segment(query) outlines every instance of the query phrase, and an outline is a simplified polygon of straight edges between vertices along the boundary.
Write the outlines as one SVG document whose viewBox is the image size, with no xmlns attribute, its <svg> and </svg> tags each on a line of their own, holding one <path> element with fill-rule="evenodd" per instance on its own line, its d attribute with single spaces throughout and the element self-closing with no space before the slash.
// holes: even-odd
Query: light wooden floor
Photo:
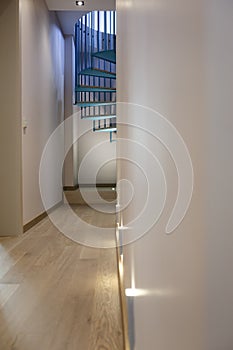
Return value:
<svg viewBox="0 0 233 350">
<path fill-rule="evenodd" d="M 21 237 L 0 239 L 0 350 L 123 350 L 123 342 L 116 259 L 116 249 L 97 249 L 85 247 L 71 241 L 56 230 L 47 218 Z M 81 206 L 80 213 L 87 220 L 94 222 L 96 216 L 99 225 L 99 218 L 93 210 Z M 110 226 L 114 224 L 114 216 L 107 215 L 104 226 L 107 221 Z M 79 212 L 79 208 L 75 206 L 75 211 Z"/>
</svg>

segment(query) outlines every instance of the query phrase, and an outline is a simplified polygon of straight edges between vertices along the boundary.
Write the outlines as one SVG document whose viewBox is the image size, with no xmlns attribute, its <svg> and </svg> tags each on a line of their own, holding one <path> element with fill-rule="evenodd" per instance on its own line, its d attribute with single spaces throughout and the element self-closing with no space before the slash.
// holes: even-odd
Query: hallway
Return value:
<svg viewBox="0 0 233 350">
<path fill-rule="evenodd" d="M 123 350 L 123 341 L 117 270 L 116 249 L 97 249 L 85 247 L 71 241 L 61 234 L 46 217 L 42 222 L 38 224 L 22 236 L 13 238 L 0 238 L 0 350 L 98 350 L 102 349 L 111 350 Z M 78 211 L 85 220 L 93 223 L 99 218 L 92 209 L 82 206 L 77 206 L 73 210 Z M 108 222 L 110 226 L 114 225 L 115 215 L 106 215 L 104 223 Z M 99 227 L 100 219 L 97 224 Z"/>
<path fill-rule="evenodd" d="M 0 350 L 233 350 L 233 163 L 232 159 L 233 139 L 233 0 L 92 0 L 0 0 L 0 7 L 0 86 L 0 160 L 1 201 L 0 222 Z M 97 208 L 98 214 L 84 204 Z M 48 212 L 49 216 L 37 223 Z"/>
</svg>

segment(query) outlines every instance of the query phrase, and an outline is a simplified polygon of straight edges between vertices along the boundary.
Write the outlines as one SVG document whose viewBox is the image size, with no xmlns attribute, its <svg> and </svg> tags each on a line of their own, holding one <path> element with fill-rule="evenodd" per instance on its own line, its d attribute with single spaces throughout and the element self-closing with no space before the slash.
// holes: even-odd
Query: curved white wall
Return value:
<svg viewBox="0 0 233 350">
<path fill-rule="evenodd" d="M 116 183 L 116 142 L 110 143 L 110 137 L 108 132 L 93 133 L 92 128 L 93 126 L 92 121 L 84 120 L 80 117 L 78 121 L 78 133 L 79 137 L 78 144 L 78 153 L 79 169 L 84 161 L 86 171 L 79 172 L 79 184 L 84 185 L 103 184 L 107 184 L 111 185 Z M 93 174 L 96 174 L 95 180 L 93 184 Z M 100 147 L 103 143 L 105 147 Z M 89 153 L 92 157 L 87 157 Z M 100 171 L 96 171 L 97 168 Z M 115 138 L 115 134 L 113 137 Z"/>
<path fill-rule="evenodd" d="M 132 349 L 141 350 L 157 349 L 162 350 L 206 350 L 233 349 L 232 325 L 233 321 L 233 280 L 232 276 L 233 256 L 232 214 L 233 202 L 232 188 L 233 164 L 230 155 L 233 144 L 232 100 L 233 82 L 232 64 L 233 60 L 232 21 L 233 5 L 232 1 L 190 0 L 170 0 L 166 1 L 148 0 L 143 2 L 139 0 L 117 0 L 118 22 L 117 56 L 118 64 L 118 101 L 139 104 L 156 110 L 166 117 L 178 129 L 185 141 L 190 152 L 194 168 L 195 180 L 193 196 L 189 211 L 180 225 L 170 237 L 165 234 L 165 227 L 175 201 L 177 190 L 177 173 L 171 160 L 163 146 L 144 132 L 127 127 L 120 129 L 118 135 L 126 137 L 133 141 L 139 141 L 151 149 L 159 159 L 165 171 L 168 187 L 168 196 L 165 210 L 158 223 L 142 238 L 124 248 L 124 259 L 125 287 L 143 290 L 142 295 L 128 298 L 129 314 Z M 147 189 L 140 175 L 133 171 L 130 163 L 122 162 L 117 179 L 126 178 L 133 182 L 136 192 L 133 202 L 123 214 L 122 220 L 126 226 L 130 218 L 140 210 L 144 194 Z M 124 111 L 120 107 L 118 118 L 122 122 L 132 120 L 143 120 L 143 113 L 135 113 L 130 109 Z M 141 162 L 142 156 L 133 146 L 130 150 L 135 159 Z M 152 172 L 152 164 L 145 161 L 144 171 L 148 173 Z M 160 183 L 159 177 L 155 176 L 153 186 Z M 157 196 L 154 192 L 154 205 L 157 205 Z"/>
</svg>

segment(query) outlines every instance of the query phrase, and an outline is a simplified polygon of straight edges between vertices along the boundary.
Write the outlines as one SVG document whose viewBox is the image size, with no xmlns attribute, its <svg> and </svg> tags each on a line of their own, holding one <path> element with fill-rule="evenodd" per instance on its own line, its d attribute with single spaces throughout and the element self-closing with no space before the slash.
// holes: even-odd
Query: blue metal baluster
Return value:
<svg viewBox="0 0 233 350">
<path fill-rule="evenodd" d="M 107 13 L 108 12 L 104 11 L 104 50 L 107 51 L 108 45 L 107 28 Z M 107 101 L 108 94 L 106 92 L 102 95 L 104 96 L 104 101 Z M 104 87 L 107 87 L 107 80 L 108 79 L 104 78 Z M 107 112 L 108 106 L 105 106 L 104 109 L 104 114 L 108 113 Z M 104 70 L 108 70 L 106 68 L 106 62 L 104 59 Z"/>
<path fill-rule="evenodd" d="M 104 50 L 107 50 L 107 13 L 108 12 L 104 11 L 104 35 L 105 33 L 104 38 Z"/>
<path fill-rule="evenodd" d="M 84 69 L 83 58 L 83 50 L 84 52 L 83 43 L 83 25 L 84 27 L 83 23 L 83 19 L 84 19 L 82 16 L 81 21 L 81 39 L 80 37 L 81 41 L 80 39 L 81 45 L 81 52 L 80 50 L 81 54 L 81 67 L 82 71 Z"/>
<path fill-rule="evenodd" d="M 79 74 L 81 70 L 81 59 L 80 55 L 81 49 L 80 38 L 81 22 L 79 19 L 77 25 L 77 30 L 76 45 L 76 70 L 77 82 L 76 86 L 78 86 L 80 83 L 81 76 Z M 76 97 L 77 98 L 76 103 L 77 103 L 80 97 L 80 93 L 77 92 Z"/>
<path fill-rule="evenodd" d="M 89 48 L 88 46 L 88 52 L 89 62 L 88 64 L 90 69 L 91 67 L 91 44 L 92 40 L 91 35 L 91 11 L 88 15 L 88 44 Z M 89 77 L 89 86 L 91 86 L 91 79 L 92 79 L 90 75 Z M 89 100 L 91 99 L 92 95 L 91 91 L 89 94 Z M 91 113 L 91 107 L 89 107 L 89 116 Z"/>
<path fill-rule="evenodd" d="M 111 42 L 112 34 L 111 36 L 112 28 L 112 11 L 109 11 L 108 14 L 108 30 L 109 28 L 108 33 L 108 50 L 111 50 Z M 114 97 L 113 93 L 110 93 L 109 96 L 110 96 L 110 100 L 113 101 L 113 95 Z M 112 72 L 112 63 L 110 62 L 109 64 L 110 72 Z M 111 78 L 110 82 L 110 86 L 111 88 L 113 87 L 113 83 Z M 109 113 L 113 112 L 112 111 L 112 106 L 109 106 Z"/>
<path fill-rule="evenodd" d="M 76 22 L 75 27 L 75 67 L 74 69 L 75 73 L 74 71 L 75 77 L 75 89 L 77 85 L 78 87 L 78 74 L 77 70 L 78 71 L 77 67 L 78 63 L 76 62 L 78 62 L 77 49 L 77 43 L 78 45 L 77 36 L 78 26 Z M 78 101 L 78 94 L 75 90 L 75 103 L 79 102 Z"/>
<path fill-rule="evenodd" d="M 101 12 L 97 11 L 97 52 L 101 51 L 100 50 L 100 13 Z"/>
<path fill-rule="evenodd" d="M 97 31 L 98 41 L 97 50 L 99 53 L 100 49 L 100 41 L 101 37 L 100 28 L 100 13 L 98 10 L 98 16 Z M 100 86 L 101 78 L 98 78 L 98 86 Z M 99 91 L 98 96 L 98 101 L 100 101 L 100 98 L 101 96 Z M 100 61 L 98 58 L 98 68 L 100 68 Z M 100 105 L 98 108 L 98 113 L 100 116 Z"/>
<path fill-rule="evenodd" d="M 94 51 L 95 40 L 94 35 L 94 13 L 92 10 L 91 15 L 91 68 L 95 67 L 94 66 L 94 59 L 92 55 L 93 55 Z M 92 86 L 95 86 L 95 77 L 93 77 L 91 78 Z M 92 99 L 94 102 L 95 98 L 95 92 L 93 92 L 92 95 Z M 95 107 L 92 108 L 92 113 L 90 114 L 94 114 L 94 109 Z"/>
<path fill-rule="evenodd" d="M 91 20 L 90 24 L 91 32 L 91 67 L 93 67 L 93 59 L 92 55 L 94 52 L 94 40 L 93 33 L 94 23 L 93 19 L 94 15 L 92 10 L 91 15 Z"/>
<path fill-rule="evenodd" d="M 75 27 L 75 89 L 78 85 L 78 57 L 77 46 L 78 42 L 77 38 L 78 34 L 78 25 L 76 22 Z M 77 105 L 78 98 L 78 94 L 75 90 L 75 102 Z"/>
<path fill-rule="evenodd" d="M 112 21 L 112 17 L 113 11 L 111 11 L 110 14 L 110 35 L 109 33 L 110 37 L 110 49 L 111 51 L 113 46 L 112 43 L 113 34 L 112 31 L 112 23 L 113 25 Z M 110 70 L 112 73 L 112 68 L 113 64 L 111 62 L 110 64 Z M 111 86 L 112 88 L 112 84 L 111 82 Z"/>
<path fill-rule="evenodd" d="M 113 42 L 113 50 L 116 51 L 116 11 L 114 11 L 113 22 L 114 26 L 113 24 L 114 31 Z"/>
<path fill-rule="evenodd" d="M 80 52 L 81 58 L 81 70 L 85 69 L 84 68 L 84 65 L 83 61 L 84 63 L 83 50 L 84 52 L 83 43 L 83 18 L 82 16 L 81 24 L 80 41 L 81 48 Z M 83 82 L 85 78 L 81 74 L 80 79 L 80 85 L 83 85 Z M 81 113 L 84 117 L 85 115 L 85 109 L 83 108 L 81 108 Z M 84 100 L 83 99 L 83 94 L 84 93 L 80 92 L 80 101 Z"/>
<path fill-rule="evenodd" d="M 93 10 L 90 14 L 90 25 L 89 23 L 90 29 L 90 67 L 93 68 L 93 56 L 92 58 L 93 50 L 93 40 L 94 42 L 93 37 Z M 95 94 L 96 93 L 92 92 L 92 100 L 94 101 Z M 91 78 L 90 79 L 92 83 L 93 86 L 94 84 L 94 79 L 93 77 Z M 89 110 L 89 115 L 94 114 L 94 113 L 91 113 L 91 107 Z M 94 108 L 93 106 L 92 108 L 92 112 L 93 112 Z"/>
<path fill-rule="evenodd" d="M 89 68 L 88 67 L 87 62 L 88 57 L 87 50 L 87 15 L 85 15 L 85 27 L 84 31 L 85 35 L 85 44 L 84 42 L 85 52 L 84 50 L 85 54 L 85 69 Z"/>
<path fill-rule="evenodd" d="M 114 23 L 113 30 L 113 50 L 116 51 L 116 14 L 117 16 L 116 11 L 113 11 L 113 18 L 114 20 L 113 25 Z M 114 111 L 116 115 L 117 112 L 117 103 L 116 106 L 114 106 Z M 117 102 L 117 92 L 115 95 L 115 101 Z M 116 128 L 117 126 L 117 118 L 116 120 Z M 115 66 L 115 73 L 116 71 L 116 64 Z M 115 83 L 116 85 L 116 82 Z"/>
<path fill-rule="evenodd" d="M 85 15 L 85 20 L 84 37 L 84 59 L 85 69 L 89 68 L 88 67 L 88 55 L 87 38 L 87 15 Z M 84 101 L 87 102 L 88 92 L 85 92 L 83 93 L 84 97 Z M 88 85 L 88 77 L 86 74 L 85 79 L 85 85 Z M 87 112 L 88 108 L 87 107 L 83 107 L 85 108 L 85 116 L 87 116 Z"/>
<path fill-rule="evenodd" d="M 111 44 L 112 36 L 111 32 L 112 34 L 112 11 L 109 11 L 108 21 L 109 21 L 108 25 L 109 29 L 108 34 L 108 48 L 110 51 L 112 46 Z M 112 72 L 112 64 L 110 61 L 109 65 L 110 69 L 110 72 Z M 113 83 L 111 78 L 110 82 L 110 86 L 111 88 L 113 87 Z M 110 95 L 111 102 L 113 99 L 113 95 L 112 93 L 108 95 Z M 112 108 L 110 105 L 109 110 L 110 114 L 112 112 Z"/>
<path fill-rule="evenodd" d="M 114 28 L 114 24 L 113 19 L 114 15 L 114 11 L 111 11 L 111 50 L 115 49 L 114 48 L 113 46 L 113 42 Z"/>
<path fill-rule="evenodd" d="M 108 50 L 112 49 L 111 48 L 111 13 L 109 10 L 107 13 L 107 25 L 108 41 Z"/>
<path fill-rule="evenodd" d="M 88 67 L 89 69 L 91 64 L 90 60 L 91 62 L 90 57 L 90 49 L 91 45 L 90 40 L 91 42 L 90 29 L 90 12 L 87 16 L 88 20 L 87 21 L 87 37 L 88 41 L 87 39 L 88 43 Z"/>
<path fill-rule="evenodd" d="M 84 69 L 83 58 L 83 15 L 80 21 L 80 59 L 81 69 L 79 70 L 83 70 Z M 83 82 L 83 78 L 84 79 L 82 75 L 80 77 L 80 84 L 81 86 Z M 84 116 L 85 116 L 83 108 L 81 106 L 81 115 Z M 82 96 L 83 98 L 81 91 L 80 93 L 80 101 L 82 100 Z"/>
<path fill-rule="evenodd" d="M 80 18 L 79 23 L 79 34 L 78 41 L 79 39 L 78 47 L 79 53 L 78 51 L 79 62 L 78 66 L 79 74 L 82 70 L 82 23 Z M 79 85 L 83 84 L 82 83 L 82 75 L 79 75 Z M 81 100 L 81 94 L 79 91 L 79 100 Z"/>
</svg>

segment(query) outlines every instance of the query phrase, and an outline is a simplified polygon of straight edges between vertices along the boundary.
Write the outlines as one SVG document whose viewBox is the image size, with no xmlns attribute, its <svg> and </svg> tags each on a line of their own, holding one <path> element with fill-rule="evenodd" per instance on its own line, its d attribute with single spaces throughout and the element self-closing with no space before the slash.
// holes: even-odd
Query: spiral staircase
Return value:
<svg viewBox="0 0 233 350">
<path fill-rule="evenodd" d="M 93 122 L 93 133 L 106 132 L 110 134 L 110 142 L 116 141 L 114 135 L 117 133 L 116 113 L 116 16 L 115 11 L 95 11 L 89 13 L 82 17 L 76 25 L 75 31 L 76 55 L 76 78 L 75 101 L 77 105 L 81 108 L 81 116 L 82 120 L 88 120 Z"/>
</svg>

